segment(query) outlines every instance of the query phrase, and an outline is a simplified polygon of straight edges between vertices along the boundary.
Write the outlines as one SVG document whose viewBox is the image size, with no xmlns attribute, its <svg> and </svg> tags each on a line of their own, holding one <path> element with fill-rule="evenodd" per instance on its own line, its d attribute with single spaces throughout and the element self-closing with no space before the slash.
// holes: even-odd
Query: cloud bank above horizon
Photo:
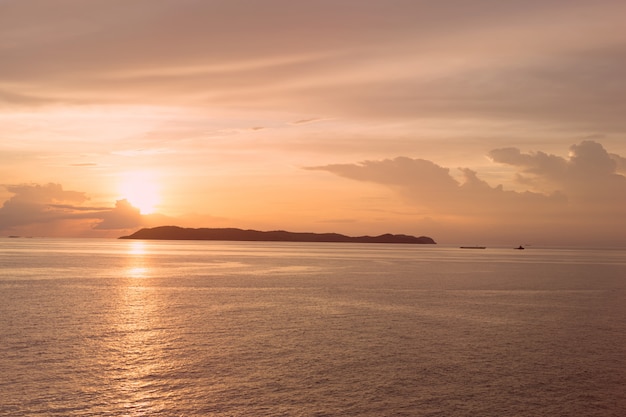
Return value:
<svg viewBox="0 0 626 417">
<path fill-rule="evenodd" d="M 497 241 L 495 231 L 506 239 L 554 243 L 553 239 L 539 237 L 543 233 L 568 238 L 572 244 L 592 243 L 619 244 L 624 242 L 626 203 L 626 159 L 620 155 L 607 152 L 600 143 L 589 140 L 571 146 L 569 156 L 563 157 L 539 151 L 524 153 L 516 148 L 491 149 L 488 155 L 494 163 L 512 166 L 517 170 L 515 181 L 526 187 L 525 191 L 506 190 L 501 184 L 491 185 L 480 177 L 480 173 L 467 168 L 458 168 L 463 180 L 453 177 L 450 169 L 428 160 L 403 156 L 385 160 L 371 160 L 355 163 L 305 167 L 306 171 L 325 171 L 350 180 L 371 183 L 391 189 L 416 218 L 441 218 L 449 224 L 443 230 L 458 226 L 458 235 L 466 239 L 475 238 Z M 118 200 L 114 207 L 94 207 L 83 204 L 89 200 L 85 192 L 63 190 L 60 184 L 4 186 L 13 195 L 0 208 L 0 229 L 8 232 L 34 225 L 67 223 L 88 221 L 92 231 L 110 231 L 117 233 L 156 224 L 153 217 L 143 215 L 126 200 Z M 183 218 L 175 219 L 157 215 L 156 219 L 186 222 Z"/>
<path fill-rule="evenodd" d="M 501 185 L 492 186 L 478 177 L 479 173 L 467 168 L 458 168 L 464 178 L 460 183 L 450 174 L 450 170 L 431 161 L 406 157 L 356 163 L 308 167 L 309 170 L 326 171 L 349 179 L 374 183 L 390 187 L 425 216 L 447 216 L 451 223 L 471 224 L 475 234 L 490 239 L 494 229 L 513 238 L 517 237 L 526 241 L 536 240 L 540 230 L 580 244 L 585 241 L 597 243 L 603 240 L 609 245 L 626 241 L 626 164 L 623 156 L 608 153 L 601 144 L 593 141 L 584 141 L 570 147 L 570 156 L 566 158 L 542 152 L 523 153 L 517 148 L 493 149 L 488 155 L 494 162 L 514 166 L 518 171 L 514 180 L 528 188 L 523 192 L 507 190 Z M 485 229 L 479 234 L 477 227 Z"/>
<path fill-rule="evenodd" d="M 110 230 L 134 228 L 143 224 L 139 210 L 125 200 L 118 200 L 113 208 L 85 206 L 84 204 L 88 199 L 85 192 L 64 190 L 61 184 L 48 183 L 43 185 L 35 184 L 7 185 L 3 186 L 14 195 L 4 202 L 0 208 L 0 230 L 11 231 L 30 226 L 53 225 L 57 226 L 63 224 L 67 227 L 69 223 L 82 223 L 88 221 L 92 230 Z M 43 230 L 51 230 L 48 226 Z M 77 227 L 70 227 L 73 231 Z"/>
</svg>

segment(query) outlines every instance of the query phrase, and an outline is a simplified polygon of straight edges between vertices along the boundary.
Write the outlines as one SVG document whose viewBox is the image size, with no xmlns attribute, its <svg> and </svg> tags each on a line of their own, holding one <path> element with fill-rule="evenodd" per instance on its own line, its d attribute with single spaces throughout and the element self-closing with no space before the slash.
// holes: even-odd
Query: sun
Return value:
<svg viewBox="0 0 626 417">
<path fill-rule="evenodd" d="M 146 172 L 130 172 L 122 175 L 120 179 L 119 190 L 121 199 L 125 199 L 133 206 L 139 209 L 142 214 L 150 214 L 155 212 L 156 206 L 161 202 L 159 188 L 155 179 L 154 175 Z"/>
</svg>

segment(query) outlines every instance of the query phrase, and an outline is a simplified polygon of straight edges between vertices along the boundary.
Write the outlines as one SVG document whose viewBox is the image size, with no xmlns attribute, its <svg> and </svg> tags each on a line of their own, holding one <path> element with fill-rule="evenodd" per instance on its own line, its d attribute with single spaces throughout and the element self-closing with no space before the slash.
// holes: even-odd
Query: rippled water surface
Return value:
<svg viewBox="0 0 626 417">
<path fill-rule="evenodd" d="M 0 416 L 533 416 L 626 416 L 626 250 L 555 249 L 530 248 L 522 252 L 506 248 L 471 250 L 437 246 L 405 245 L 141 241 L 82 239 L 0 239 Z"/>
</svg>

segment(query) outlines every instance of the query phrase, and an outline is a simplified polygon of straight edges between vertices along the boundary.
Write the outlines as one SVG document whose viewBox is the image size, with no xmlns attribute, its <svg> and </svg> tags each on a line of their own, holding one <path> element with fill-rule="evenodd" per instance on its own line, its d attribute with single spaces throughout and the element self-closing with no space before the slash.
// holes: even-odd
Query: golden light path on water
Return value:
<svg viewBox="0 0 626 417">
<path fill-rule="evenodd" d="M 112 348 L 117 359 L 117 365 L 114 359 L 111 365 L 112 373 L 110 382 L 117 386 L 117 398 L 112 398 L 111 401 L 122 401 L 119 405 L 131 415 L 149 415 L 163 408 L 161 396 L 157 395 L 158 389 L 152 384 L 158 375 L 163 375 L 168 362 L 163 351 L 163 339 L 160 333 L 164 332 L 164 326 L 158 321 L 164 315 L 160 311 L 160 298 L 157 289 L 144 280 L 149 277 L 150 263 L 145 243 L 140 241 L 132 241 L 128 249 L 125 285 L 121 285 L 117 294 L 116 309 L 109 314 L 112 330 L 117 336 L 112 339 L 115 344 Z"/>
<path fill-rule="evenodd" d="M 128 260 L 129 266 L 125 271 L 127 276 L 130 278 L 146 278 L 149 274 L 149 264 L 146 256 L 147 250 L 145 243 L 141 241 L 131 241 L 128 250 Z"/>
</svg>

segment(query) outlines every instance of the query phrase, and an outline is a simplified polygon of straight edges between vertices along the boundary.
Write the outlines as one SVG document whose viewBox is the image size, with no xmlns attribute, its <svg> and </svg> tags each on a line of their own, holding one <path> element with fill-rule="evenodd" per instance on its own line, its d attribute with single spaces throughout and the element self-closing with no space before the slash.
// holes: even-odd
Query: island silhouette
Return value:
<svg viewBox="0 0 626 417">
<path fill-rule="evenodd" d="M 118 239 L 142 239 L 165 240 L 211 240 L 234 241 L 261 241 L 284 242 L 336 242 L 359 243 L 384 243 L 407 244 L 437 244 L 432 238 L 424 236 L 417 237 L 403 234 L 385 234 L 377 236 L 363 236 L 353 237 L 335 233 L 290 232 L 281 230 L 273 231 L 246 230 L 235 228 L 184 228 L 176 226 L 161 226 L 152 228 L 143 228 L 130 235 L 121 237 Z"/>
</svg>

